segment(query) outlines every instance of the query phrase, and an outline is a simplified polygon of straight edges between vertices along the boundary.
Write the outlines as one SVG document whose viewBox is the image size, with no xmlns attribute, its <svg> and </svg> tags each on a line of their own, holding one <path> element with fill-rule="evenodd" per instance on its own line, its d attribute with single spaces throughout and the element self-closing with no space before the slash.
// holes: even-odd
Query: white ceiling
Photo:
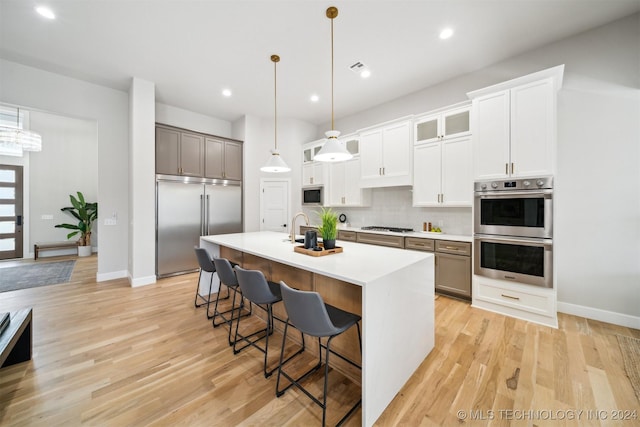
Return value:
<svg viewBox="0 0 640 427">
<path fill-rule="evenodd" d="M 327 6 L 337 6 L 340 14 L 335 20 L 335 114 L 338 119 L 548 43 L 640 11 L 640 0 L 522 0 L 328 1 L 300 0 L 294 1 L 132 0 L 44 0 L 58 17 L 50 22 L 34 12 L 35 0 L 0 0 L 0 56 L 6 59 L 124 90 L 128 88 L 132 76 L 155 82 L 157 101 L 230 121 L 247 114 L 273 117 L 273 64 L 269 58 L 274 52 L 282 57 L 278 65 L 278 117 L 292 117 L 318 125 L 330 120 L 330 20 L 324 15 Z M 347 68 L 357 61 L 363 61 L 374 73 L 365 81 Z M 446 25 L 455 28 L 455 36 L 445 41 L 438 39 L 438 32 Z M 221 90 L 228 87 L 234 91 L 231 98 L 221 97 Z M 312 92 L 320 95 L 320 102 L 314 104 L 308 101 Z"/>
</svg>

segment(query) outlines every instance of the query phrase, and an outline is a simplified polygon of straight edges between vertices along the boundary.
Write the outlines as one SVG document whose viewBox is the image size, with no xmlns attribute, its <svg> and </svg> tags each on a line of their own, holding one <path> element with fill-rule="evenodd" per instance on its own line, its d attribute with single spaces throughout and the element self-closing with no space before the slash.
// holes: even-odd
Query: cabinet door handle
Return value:
<svg viewBox="0 0 640 427">
<path fill-rule="evenodd" d="M 508 163 L 505 163 L 505 174 L 507 175 L 509 174 L 508 167 Z"/>
<path fill-rule="evenodd" d="M 518 297 L 511 296 L 509 295 L 501 294 L 502 297 L 514 300 L 520 300 L 520 298 Z"/>
<path fill-rule="evenodd" d="M 514 163 L 511 163 L 511 173 L 513 176 L 514 172 Z"/>
</svg>

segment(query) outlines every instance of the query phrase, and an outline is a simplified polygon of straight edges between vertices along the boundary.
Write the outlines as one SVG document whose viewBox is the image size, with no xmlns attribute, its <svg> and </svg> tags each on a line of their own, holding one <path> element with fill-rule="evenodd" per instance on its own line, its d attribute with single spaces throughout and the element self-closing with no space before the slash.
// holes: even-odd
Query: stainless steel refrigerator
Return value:
<svg viewBox="0 0 640 427">
<path fill-rule="evenodd" d="M 199 236 L 206 235 L 243 232 L 242 211 L 242 182 L 234 181 L 163 175 L 157 175 L 156 184 L 156 277 L 165 277 L 195 271 L 199 268 L 193 246 L 199 246 Z"/>
</svg>

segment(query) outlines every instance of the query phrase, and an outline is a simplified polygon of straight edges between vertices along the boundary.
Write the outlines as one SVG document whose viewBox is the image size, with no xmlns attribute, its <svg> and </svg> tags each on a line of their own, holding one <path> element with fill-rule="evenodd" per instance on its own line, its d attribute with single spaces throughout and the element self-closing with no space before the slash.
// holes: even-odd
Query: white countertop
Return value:
<svg viewBox="0 0 640 427">
<path fill-rule="evenodd" d="M 472 243 L 473 241 L 473 236 L 448 234 L 441 232 L 439 233 L 418 231 L 399 233 L 399 232 L 364 230 L 358 227 L 348 227 L 339 225 L 337 230 L 351 231 L 356 232 L 389 235 L 411 237 L 424 238 L 442 240 L 447 240 Z"/>
<path fill-rule="evenodd" d="M 227 247 L 298 268 L 362 286 L 429 257 L 434 257 L 432 253 L 405 250 L 374 245 L 368 245 L 342 241 L 338 241 L 338 246 L 344 247 L 342 253 L 316 257 L 294 252 L 293 245 L 288 241 L 289 234 L 265 231 L 257 232 L 204 236 L 200 240 Z M 393 233 L 406 235 L 407 233 Z"/>
</svg>

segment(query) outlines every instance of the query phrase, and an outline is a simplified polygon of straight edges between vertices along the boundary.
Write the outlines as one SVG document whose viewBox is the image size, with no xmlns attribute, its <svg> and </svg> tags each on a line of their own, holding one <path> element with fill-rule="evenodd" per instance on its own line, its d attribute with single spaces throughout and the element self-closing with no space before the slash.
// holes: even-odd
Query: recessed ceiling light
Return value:
<svg viewBox="0 0 640 427">
<path fill-rule="evenodd" d="M 365 69 L 361 71 L 360 75 L 362 78 L 366 78 L 370 77 L 371 73 L 370 70 L 366 69 Z"/>
<path fill-rule="evenodd" d="M 51 9 L 45 6 L 39 6 L 35 8 L 36 12 L 42 16 L 49 19 L 55 19 L 55 15 Z"/>
<path fill-rule="evenodd" d="M 231 97 L 232 93 L 233 92 L 229 89 L 223 89 L 222 91 L 222 95 L 226 97 Z"/>
<path fill-rule="evenodd" d="M 318 102 L 319 100 L 319 96 L 316 94 L 314 94 L 310 96 L 310 101 L 313 102 Z"/>
<path fill-rule="evenodd" d="M 446 28 L 442 30 L 439 35 L 440 39 L 446 39 L 450 38 L 453 34 L 454 32 L 452 28 Z"/>
</svg>

